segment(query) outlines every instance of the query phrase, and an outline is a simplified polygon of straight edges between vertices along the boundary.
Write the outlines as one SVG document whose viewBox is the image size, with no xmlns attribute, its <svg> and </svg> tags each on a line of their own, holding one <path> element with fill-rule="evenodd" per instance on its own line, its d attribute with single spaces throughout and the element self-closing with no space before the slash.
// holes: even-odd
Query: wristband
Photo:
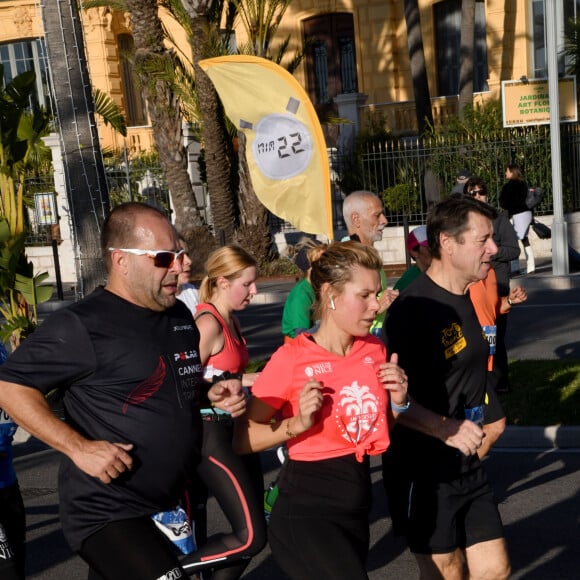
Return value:
<svg viewBox="0 0 580 580">
<path fill-rule="evenodd" d="M 408 411 L 409 408 L 411 403 L 410 399 L 408 398 L 406 403 L 403 405 L 398 405 L 394 403 L 391 398 L 391 400 L 390 405 L 393 412 L 399 413 L 403 413 L 407 411 Z"/>
<path fill-rule="evenodd" d="M 512 304 L 514 304 L 512 300 L 508 297 L 507 300 L 507 302 L 510 307 L 514 305 Z"/>
<path fill-rule="evenodd" d="M 241 381 L 243 377 L 243 373 L 232 373 L 228 371 L 226 371 L 221 374 L 212 376 L 212 384 L 215 384 L 221 381 L 225 380 L 234 379 L 239 380 Z"/>
</svg>

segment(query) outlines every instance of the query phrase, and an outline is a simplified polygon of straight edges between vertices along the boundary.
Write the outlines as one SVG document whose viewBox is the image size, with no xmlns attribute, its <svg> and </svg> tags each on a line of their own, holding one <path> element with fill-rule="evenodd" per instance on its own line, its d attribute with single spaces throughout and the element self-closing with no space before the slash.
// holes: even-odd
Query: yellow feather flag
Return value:
<svg viewBox="0 0 580 580">
<path fill-rule="evenodd" d="M 246 154 L 254 190 L 260 201 L 275 215 L 287 221 L 303 232 L 314 234 L 324 234 L 331 240 L 333 236 L 330 171 L 325 139 L 315 109 L 306 93 L 293 76 L 280 66 L 268 60 L 253 56 L 231 55 L 203 60 L 198 63 L 212 81 L 229 118 L 246 135 Z"/>
</svg>

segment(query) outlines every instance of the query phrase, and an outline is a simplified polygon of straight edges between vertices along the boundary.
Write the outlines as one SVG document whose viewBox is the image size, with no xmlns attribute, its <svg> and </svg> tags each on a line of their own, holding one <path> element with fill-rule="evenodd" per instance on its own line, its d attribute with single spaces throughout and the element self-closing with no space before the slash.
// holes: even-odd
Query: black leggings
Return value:
<svg viewBox="0 0 580 580">
<path fill-rule="evenodd" d="M 197 472 L 207 487 L 205 490 L 198 485 L 191 487 L 189 497 L 195 529 L 198 550 L 183 560 L 183 566 L 189 573 L 211 564 L 214 569 L 213 580 L 234 580 L 240 577 L 252 557 L 262 550 L 266 542 L 266 526 L 263 509 L 263 498 L 264 486 L 260 462 L 258 454 L 246 455 L 238 455 L 232 450 L 233 421 L 211 422 L 203 421 L 203 435 L 202 458 Z M 231 533 L 212 537 L 209 543 L 203 545 L 206 533 L 205 526 L 205 507 L 207 496 L 207 488 L 213 493 L 233 529 Z"/>
<path fill-rule="evenodd" d="M 25 560 L 25 510 L 19 487 L 17 483 L 5 488 L 0 488 L 0 579 L 5 580 L 24 580 Z"/>
<path fill-rule="evenodd" d="M 179 562 L 176 549 L 157 527 L 149 516 L 138 518 L 111 522 L 85 540 L 79 552 L 80 556 L 87 562 L 90 568 L 88 580 L 154 580 L 161 578 L 188 578 Z"/>
<path fill-rule="evenodd" d="M 367 580 L 366 565 L 369 543 L 369 513 L 372 499 L 368 461 L 358 463 L 353 454 L 345 457 L 313 462 L 301 462 L 290 460 L 285 463 L 279 482 L 279 494 L 272 511 L 269 529 L 270 546 L 275 559 L 288 577 L 293 580 L 333 579 L 338 580 Z"/>
</svg>

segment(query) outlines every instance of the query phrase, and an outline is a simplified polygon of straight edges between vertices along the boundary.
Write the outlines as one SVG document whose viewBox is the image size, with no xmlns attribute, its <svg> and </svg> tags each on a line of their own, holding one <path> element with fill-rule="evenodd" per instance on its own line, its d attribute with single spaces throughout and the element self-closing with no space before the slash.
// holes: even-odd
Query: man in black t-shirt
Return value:
<svg viewBox="0 0 580 580">
<path fill-rule="evenodd" d="M 0 369 L 0 405 L 27 431 L 64 454 L 59 475 L 60 508 L 63 531 L 68 542 L 90 565 L 89 578 L 109 579 L 187 577 L 169 540 L 159 531 L 150 516 L 175 509 L 183 493 L 185 481 L 194 476 L 201 432 L 198 402 L 208 400 L 238 416 L 246 408 L 240 381 L 224 381 L 209 388 L 203 381 L 199 353 L 199 334 L 188 309 L 175 297 L 183 255 L 176 232 L 161 212 L 145 204 L 131 203 L 115 207 L 103 225 L 102 248 L 108 274 L 108 283 L 80 302 L 51 316 L 23 343 Z M 56 387 L 64 393 L 65 422 L 57 418 L 49 407 L 44 396 Z"/>
<path fill-rule="evenodd" d="M 408 391 L 412 401 L 408 411 L 399 415 L 397 426 L 393 429 L 390 448 L 383 457 L 383 475 L 395 532 L 406 534 L 409 546 L 417 561 L 422 578 L 463 577 L 464 561 L 472 577 L 508 578 L 510 569 L 500 516 L 484 471 L 476 454 L 484 436 L 482 425 L 489 348 L 467 292 L 469 285 L 488 276 L 491 257 L 498 251 L 492 237 L 494 209 L 472 198 L 452 196 L 433 207 L 427 223 L 427 236 L 433 259 L 429 270 L 414 280 L 389 309 L 383 334 L 389 353 L 397 353 L 400 366 L 406 370 L 409 382 Z"/>
</svg>

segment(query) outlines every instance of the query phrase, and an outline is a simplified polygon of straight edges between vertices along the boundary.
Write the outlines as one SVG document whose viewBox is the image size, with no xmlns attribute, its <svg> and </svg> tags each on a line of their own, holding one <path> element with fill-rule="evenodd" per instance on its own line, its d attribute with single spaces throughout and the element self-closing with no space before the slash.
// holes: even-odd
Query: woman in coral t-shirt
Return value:
<svg viewBox="0 0 580 580">
<path fill-rule="evenodd" d="M 273 356 L 253 386 L 253 397 L 249 403 L 246 426 L 241 419 L 234 442 L 240 452 L 257 451 L 287 442 L 289 459 L 283 466 L 279 482 L 279 494 L 272 511 L 269 529 L 270 546 L 277 562 L 290 578 L 326 578 L 355 580 L 367 578 L 366 563 L 369 541 L 368 517 L 372 498 L 368 456 L 381 454 L 389 446 L 389 429 L 397 415 L 408 408 L 406 375 L 398 365 L 395 354 L 388 363 L 385 347 L 379 339 L 369 334 L 369 329 L 378 311 L 377 295 L 381 288 L 379 274 L 382 264 L 376 251 L 357 242 L 333 243 L 312 265 L 311 281 L 316 295 L 316 309 L 321 322 L 318 330 L 312 334 L 304 333 L 280 348 Z"/>
</svg>

